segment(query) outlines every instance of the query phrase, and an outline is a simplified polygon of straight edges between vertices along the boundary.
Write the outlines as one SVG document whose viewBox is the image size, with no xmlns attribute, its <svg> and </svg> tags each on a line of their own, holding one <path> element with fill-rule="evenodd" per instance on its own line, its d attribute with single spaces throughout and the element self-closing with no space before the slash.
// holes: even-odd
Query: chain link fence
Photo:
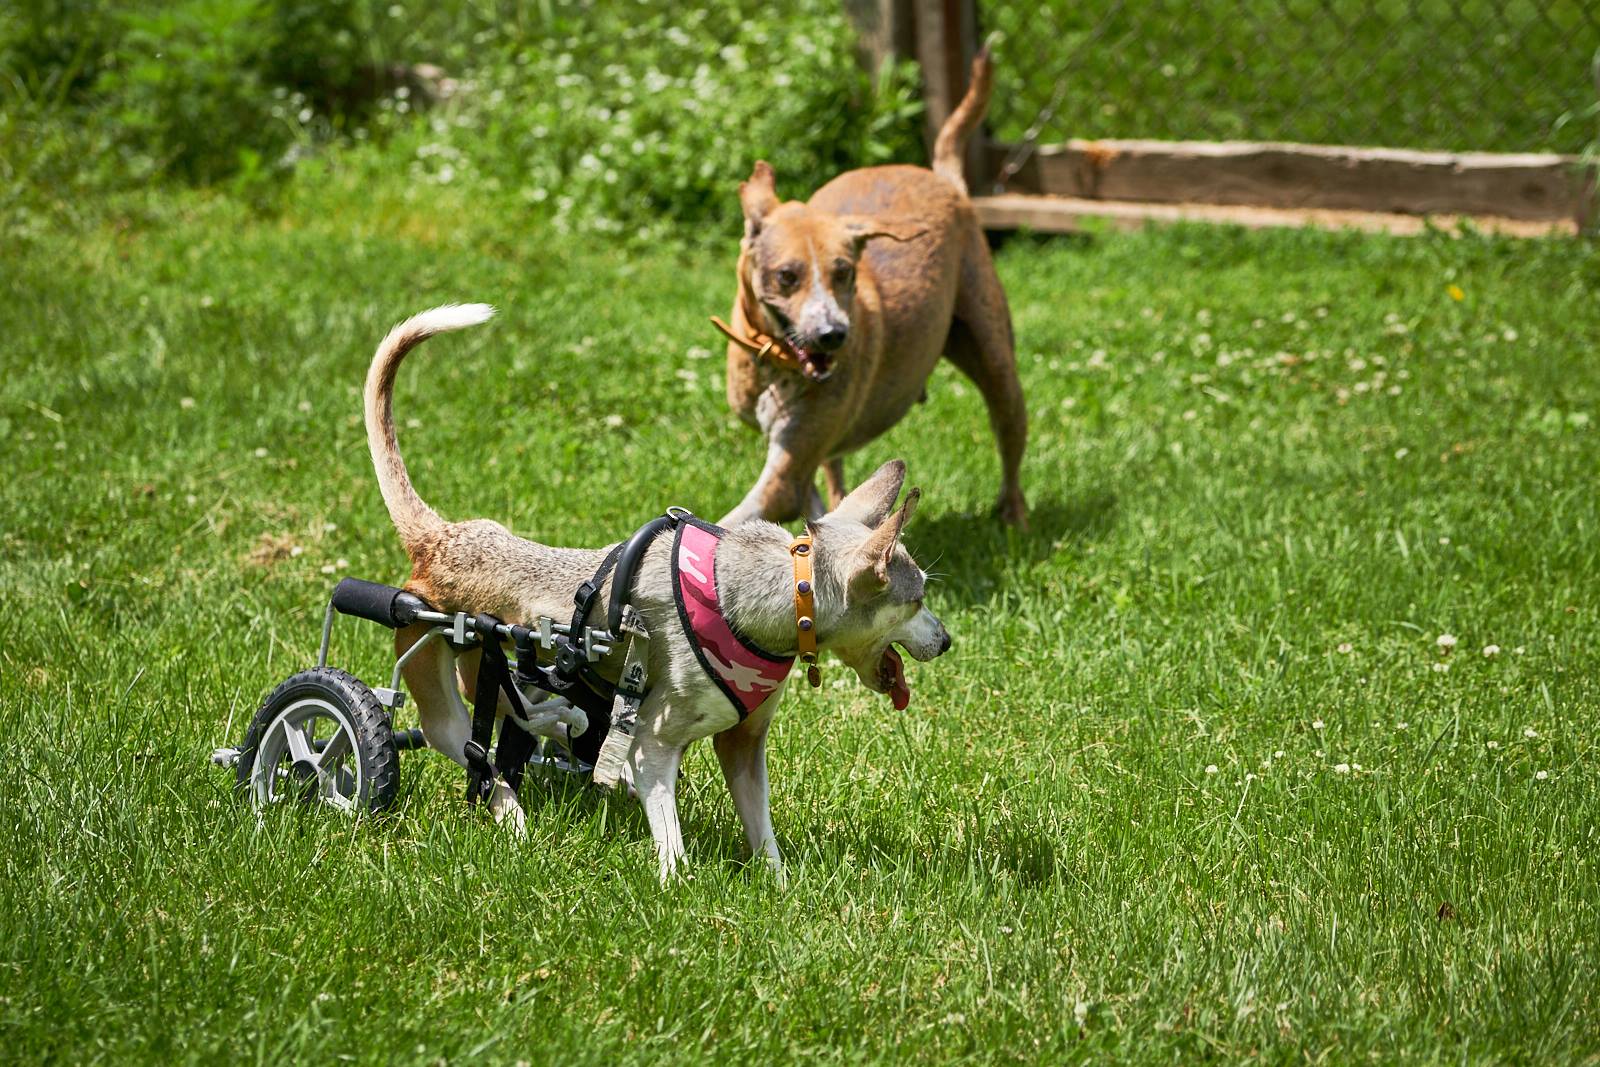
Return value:
<svg viewBox="0 0 1600 1067">
<path fill-rule="evenodd" d="M 1277 141 L 1450 150 L 1579 152 L 1597 138 L 1592 60 L 1600 46 L 1600 0 L 1044 0 L 979 0 L 978 19 L 983 32 L 1004 32 L 989 123 L 997 141 L 1059 143 L 1073 137 Z"/>
</svg>

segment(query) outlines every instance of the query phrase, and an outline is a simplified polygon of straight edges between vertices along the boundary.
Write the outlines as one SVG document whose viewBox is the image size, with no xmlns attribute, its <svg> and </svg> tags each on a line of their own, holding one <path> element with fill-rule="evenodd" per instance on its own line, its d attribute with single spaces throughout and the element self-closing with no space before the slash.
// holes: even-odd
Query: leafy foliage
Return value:
<svg viewBox="0 0 1600 1067">
<path fill-rule="evenodd" d="M 863 163 L 917 159 L 919 101 L 910 67 L 889 68 L 876 82 L 860 68 L 851 31 L 836 3 L 800 0 L 775 7 L 725 0 L 687 11 L 665 0 L 478 5 L 440 5 L 415 19 L 402 8 L 349 0 L 141 0 L 114 8 L 65 0 L 26 0 L 0 15 L 0 74 L 15 90 L 18 105 L 0 124 L 18 133 L 5 200 L 48 205 L 61 189 L 127 191 L 164 175 L 204 184 L 224 181 L 255 187 L 315 155 L 337 160 L 352 149 L 359 166 L 380 170 L 406 166 L 417 180 L 512 190 L 527 207 L 569 226 L 605 232 L 660 233 L 669 226 L 728 220 L 736 211 L 729 178 L 764 155 L 799 189 Z M 424 103 L 403 74 L 422 61 L 443 64 L 458 91 L 419 120 Z"/>
</svg>

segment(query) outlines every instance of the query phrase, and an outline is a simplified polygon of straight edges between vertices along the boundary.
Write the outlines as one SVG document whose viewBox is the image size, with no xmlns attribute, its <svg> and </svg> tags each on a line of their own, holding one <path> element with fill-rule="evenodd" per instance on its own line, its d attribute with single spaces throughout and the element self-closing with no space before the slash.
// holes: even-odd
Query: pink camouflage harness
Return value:
<svg viewBox="0 0 1600 1067">
<path fill-rule="evenodd" d="M 674 593 L 680 621 L 701 666 L 732 703 L 741 720 L 782 687 L 796 658 L 775 656 L 734 632 L 723 612 L 717 590 L 716 555 L 725 530 L 686 516 L 678 525 L 673 550 Z"/>
</svg>

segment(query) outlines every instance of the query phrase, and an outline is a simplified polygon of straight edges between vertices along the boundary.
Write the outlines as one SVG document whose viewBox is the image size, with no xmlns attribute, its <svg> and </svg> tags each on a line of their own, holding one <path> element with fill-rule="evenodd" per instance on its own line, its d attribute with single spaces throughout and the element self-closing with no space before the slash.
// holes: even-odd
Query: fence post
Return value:
<svg viewBox="0 0 1600 1067">
<path fill-rule="evenodd" d="M 916 56 L 921 66 L 925 112 L 925 139 L 930 155 L 938 132 L 966 90 L 971 62 L 976 53 L 978 33 L 976 0 L 915 0 L 914 9 Z M 986 136 L 980 131 L 969 143 L 965 164 L 966 175 L 969 185 L 975 188 L 981 183 Z"/>
<path fill-rule="evenodd" d="M 888 59 L 909 59 L 916 55 L 913 9 L 914 0 L 844 0 L 844 12 L 856 31 L 859 55 L 863 66 L 875 79 L 883 66 Z"/>
</svg>

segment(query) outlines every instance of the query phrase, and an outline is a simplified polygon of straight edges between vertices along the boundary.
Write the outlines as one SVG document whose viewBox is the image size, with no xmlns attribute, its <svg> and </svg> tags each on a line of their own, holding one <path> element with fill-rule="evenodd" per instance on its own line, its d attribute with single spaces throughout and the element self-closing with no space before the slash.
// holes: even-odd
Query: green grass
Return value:
<svg viewBox="0 0 1600 1067">
<path fill-rule="evenodd" d="M 948 657 L 913 669 L 913 706 L 899 715 L 831 667 L 823 690 L 792 689 L 772 740 L 774 819 L 793 874 L 787 891 L 742 862 L 741 834 L 708 750 L 692 752 L 681 793 L 691 879 L 659 889 L 644 819 L 634 805 L 552 785 L 529 787 L 530 838 L 518 844 L 463 805 L 453 764 L 409 755 L 398 814 L 366 824 L 288 811 L 257 821 L 204 759 L 212 746 L 237 739 L 262 694 L 315 657 L 320 610 L 335 573 L 396 582 L 406 574 L 364 454 L 356 389 L 375 341 L 399 317 L 447 299 L 491 300 L 504 310 L 490 327 L 430 343 L 401 378 L 402 442 L 423 495 L 449 516 L 489 515 L 550 543 L 600 545 L 673 503 L 718 516 L 754 478 L 762 445 L 726 413 L 708 314 L 726 307 L 733 253 L 613 248 L 542 232 L 441 190 L 336 186 L 269 221 L 191 193 L 120 224 L 11 247 L 0 258 L 0 603 L 0 1039 L 11 1062 L 303 1062 L 1020 1061 L 1595 1062 L 1600 1053 L 1596 770 L 1600 419 L 1600 253 L 1591 244 L 1181 229 L 1072 242 L 1012 241 L 998 258 L 1013 304 L 1034 434 L 1025 471 L 1036 529 L 1017 537 L 988 518 L 997 465 L 976 391 L 941 368 L 926 405 L 849 467 L 904 455 L 926 497 L 907 539 L 923 565 L 948 576 L 930 597 L 956 640 Z M 335 633 L 334 660 L 371 680 L 387 672 L 383 632 L 348 621 Z"/>
<path fill-rule="evenodd" d="M 1073 137 L 1277 140 L 1458 150 L 1578 152 L 1596 136 L 1593 116 L 1582 113 L 1597 101 L 1590 63 L 1600 45 L 1600 5 L 1591 0 L 1238 0 L 1160 0 L 1027 3 L 997 0 L 978 4 L 984 28 L 1005 31 L 990 122 L 1001 139 L 1019 139 L 1063 86 L 1057 111 L 1040 138 L 1045 145 Z"/>
</svg>

